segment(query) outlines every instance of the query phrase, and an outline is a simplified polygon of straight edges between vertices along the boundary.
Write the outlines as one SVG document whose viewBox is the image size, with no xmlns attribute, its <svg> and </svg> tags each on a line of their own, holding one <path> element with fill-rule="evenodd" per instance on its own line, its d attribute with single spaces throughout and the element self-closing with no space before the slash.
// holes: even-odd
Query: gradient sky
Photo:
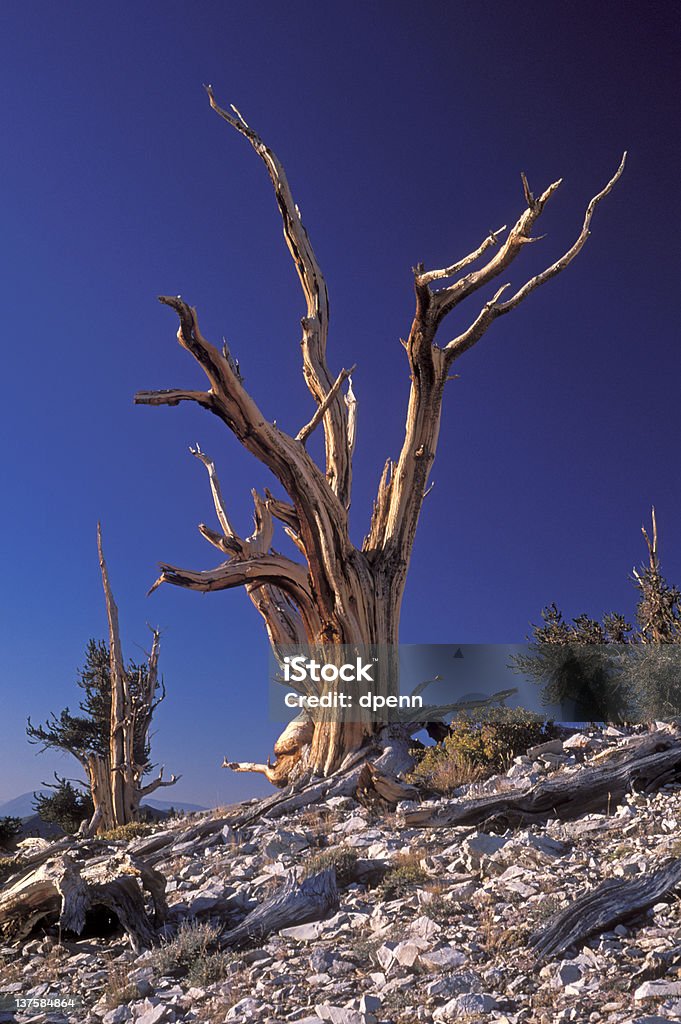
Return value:
<svg viewBox="0 0 681 1024">
<path fill-rule="evenodd" d="M 542 221 L 548 236 L 513 266 L 507 278 L 516 286 L 574 241 L 587 200 L 609 179 L 626 147 L 630 153 L 625 177 L 597 212 L 587 248 L 568 270 L 501 322 L 456 366 L 461 376 L 446 395 L 441 443 L 416 545 L 403 613 L 403 640 L 422 644 L 522 641 L 543 605 L 555 598 L 568 614 L 633 608 L 628 572 L 644 555 L 639 529 L 653 501 L 658 509 L 664 568 L 681 581 L 679 446 L 679 88 L 681 7 L 675 2 L 359 3 L 267 2 L 23 3 L 5 0 L 0 9 L 0 87 L 4 150 L 2 163 L 3 471 L 0 655 L 0 801 L 37 786 L 54 770 L 77 775 L 69 759 L 35 752 L 25 741 L 24 723 L 77 700 L 73 679 L 88 637 L 105 635 L 105 614 L 96 556 L 95 525 L 100 516 L 127 655 L 139 656 L 149 620 L 163 628 L 162 664 L 169 696 L 157 716 L 154 757 L 185 778 L 161 796 L 214 804 L 268 788 L 257 781 L 220 770 L 221 757 L 262 759 L 278 730 L 267 718 L 265 631 L 243 592 L 201 595 L 167 587 L 146 598 L 159 559 L 198 569 L 215 565 L 215 552 L 196 532 L 196 522 L 213 520 L 205 471 L 186 451 L 196 440 L 216 458 L 232 516 L 245 533 L 251 521 L 250 488 L 271 482 L 217 421 L 198 409 L 133 407 L 136 389 L 201 385 L 201 372 L 175 343 L 175 316 L 155 301 L 157 293 L 179 293 L 198 307 L 206 336 L 228 338 L 248 384 L 268 416 L 295 432 L 312 412 L 299 370 L 299 318 L 305 310 L 265 170 L 246 142 L 211 113 L 201 85 L 211 81 L 222 103 L 234 102 L 283 160 L 331 290 L 331 372 L 353 364 L 360 411 L 351 530 L 361 542 L 382 462 L 399 450 L 409 383 L 401 345 L 413 312 L 411 265 L 443 266 L 476 247 L 488 230 L 513 221 L 522 210 L 521 169 L 536 192 L 560 175 L 565 181 Z M 463 324 L 463 311 L 444 327 L 443 343 Z"/>
</svg>

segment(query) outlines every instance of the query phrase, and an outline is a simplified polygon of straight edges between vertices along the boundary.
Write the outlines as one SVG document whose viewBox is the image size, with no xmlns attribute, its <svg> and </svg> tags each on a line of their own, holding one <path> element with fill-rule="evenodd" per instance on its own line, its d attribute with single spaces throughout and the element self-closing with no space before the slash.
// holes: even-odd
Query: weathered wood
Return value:
<svg viewBox="0 0 681 1024">
<path fill-rule="evenodd" d="M 584 247 L 596 205 L 611 191 L 623 171 L 624 159 L 606 187 L 589 202 L 578 239 L 560 258 L 524 284 L 510 299 L 500 302 L 503 287 L 474 315 L 469 327 L 443 347 L 436 340 L 437 331 L 450 311 L 505 272 L 535 238 L 531 232 L 561 181 L 555 181 L 536 199 L 524 181 L 525 207 L 502 242 L 503 229 L 494 232 L 468 255 L 438 270 L 415 269 L 415 312 L 405 345 L 411 382 L 402 447 L 397 461 L 386 460 L 366 537 L 360 549 L 350 539 L 348 519 L 356 428 L 356 401 L 351 387 L 343 394 L 344 371 L 333 375 L 327 362 L 329 307 L 326 283 L 280 159 L 235 109 L 220 108 L 209 85 L 209 103 L 219 117 L 246 138 L 267 169 L 282 219 L 285 238 L 299 277 L 305 301 L 301 343 L 303 376 L 317 408 L 298 434 L 288 434 L 263 412 L 246 389 L 240 369 L 225 343 L 220 350 L 202 336 L 196 311 L 177 295 L 160 299 L 179 316 L 178 343 L 195 358 L 207 377 L 206 391 L 179 389 L 138 392 L 137 404 L 174 406 L 190 400 L 218 417 L 250 453 L 269 469 L 286 493 L 287 499 L 257 499 L 267 515 L 280 519 L 301 555 L 299 563 L 272 550 L 269 529 L 243 542 L 230 524 L 213 464 L 206 459 L 221 534 L 201 524 L 201 534 L 228 557 L 218 568 L 201 573 L 164 564 L 158 581 L 205 592 L 243 585 L 264 619 L 273 648 L 282 643 L 393 649 L 398 642 L 401 604 L 418 521 L 438 443 L 443 396 L 453 362 L 473 346 L 497 318 L 517 307 L 534 290 L 563 270 Z M 311 739 L 282 755 L 275 765 L 265 765 L 262 758 L 247 762 L 226 762 L 239 771 L 251 766 L 279 785 L 294 780 L 302 769 L 324 777 L 337 772 L 348 755 L 364 748 L 382 730 L 380 722 L 318 711 Z M 319 467 L 304 446 L 305 439 L 319 422 L 324 424 L 325 466 Z M 397 681 L 393 665 L 378 664 L 374 692 L 394 695 Z M 479 269 L 468 269 L 480 259 Z"/>
<path fill-rule="evenodd" d="M 681 859 L 677 858 L 661 869 L 639 878 L 629 879 L 609 879 L 572 901 L 569 906 L 555 915 L 530 937 L 530 943 L 540 957 L 549 958 L 561 955 L 573 946 L 578 946 L 589 936 L 609 930 L 617 924 L 637 916 L 671 892 L 681 884 Z"/>
<path fill-rule="evenodd" d="M 399 780 L 395 776 L 382 772 L 374 766 L 367 762 L 362 768 L 357 785 L 357 795 L 360 802 L 372 803 L 377 801 L 394 807 L 400 801 L 417 799 L 419 792 L 417 788 Z"/>
<path fill-rule="evenodd" d="M 334 869 L 329 868 L 298 883 L 292 875 L 272 897 L 251 913 L 238 926 L 223 933 L 219 940 L 221 947 L 235 947 L 258 941 L 277 930 L 322 919 L 338 907 L 338 895 Z"/>
<path fill-rule="evenodd" d="M 661 731 L 642 737 L 638 742 L 606 752 L 580 768 L 568 771 L 564 770 L 525 788 L 474 799 L 454 799 L 435 807 L 424 806 L 404 809 L 402 819 L 407 826 L 482 825 L 499 828 L 516 826 L 556 818 L 567 820 L 589 813 L 614 811 L 624 794 L 632 790 L 652 790 L 681 774 L 681 740 L 671 732 Z"/>
<path fill-rule="evenodd" d="M 86 771 L 95 812 L 89 822 L 81 826 L 81 835 L 91 835 L 132 822 L 138 817 L 140 801 L 158 788 L 174 785 L 180 776 L 164 779 L 162 766 L 156 779 L 143 786 L 142 781 L 148 750 L 148 736 L 154 710 L 163 697 L 157 698 L 160 633 L 154 629 L 151 650 L 148 655 L 145 683 L 136 694 L 132 694 L 129 677 L 125 669 L 119 628 L 118 611 L 112 590 L 103 549 L 101 524 L 97 523 L 97 546 L 108 621 L 111 689 L 109 723 L 109 751 L 105 754 L 91 753 L 81 761 Z"/>
<path fill-rule="evenodd" d="M 88 911 L 97 906 L 105 906 L 111 910 L 129 937 L 133 949 L 138 952 L 153 945 L 156 927 L 163 921 L 166 912 L 165 893 L 166 877 L 128 854 L 122 854 L 85 863 L 77 862 L 70 853 L 64 852 L 50 858 L 36 868 L 9 880 L 0 893 L 0 933 L 6 940 L 15 941 L 26 937 L 38 922 L 46 919 L 57 921 L 62 929 L 81 934 L 85 925 Z M 154 915 L 150 919 L 145 908 L 143 890 L 149 891 L 154 907 Z"/>
</svg>

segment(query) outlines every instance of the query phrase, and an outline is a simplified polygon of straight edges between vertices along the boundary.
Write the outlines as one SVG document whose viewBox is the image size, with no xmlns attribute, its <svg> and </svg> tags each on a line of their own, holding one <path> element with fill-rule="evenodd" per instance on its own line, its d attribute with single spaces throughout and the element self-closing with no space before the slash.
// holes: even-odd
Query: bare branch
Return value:
<svg viewBox="0 0 681 1024">
<path fill-rule="evenodd" d="M 174 785 L 183 776 L 179 775 L 177 776 L 173 774 L 170 779 L 166 780 L 163 778 L 164 768 L 163 765 L 160 769 L 158 777 L 150 783 L 145 786 L 140 788 L 139 793 L 140 798 L 143 798 L 149 795 L 161 787 L 168 787 Z"/>
<path fill-rule="evenodd" d="M 431 271 L 418 273 L 418 283 L 423 286 L 427 285 L 436 280 L 443 279 L 453 276 L 462 269 L 475 261 L 490 247 L 498 244 L 498 236 L 502 234 L 506 229 L 506 225 L 504 225 L 495 231 L 491 231 L 487 237 L 478 248 L 459 261 L 445 268 Z"/>
<path fill-rule="evenodd" d="M 300 430 L 296 436 L 296 440 L 299 440 L 303 445 L 322 419 L 331 403 L 335 398 L 345 380 L 349 378 L 356 368 L 356 364 L 348 370 L 343 369 L 337 378 L 332 387 L 322 402 L 318 407 L 312 419 Z"/>
<path fill-rule="evenodd" d="M 476 319 L 467 330 L 447 344 L 444 351 L 451 357 L 450 361 L 458 357 L 474 345 L 483 335 L 491 323 L 499 314 L 498 300 L 505 290 L 509 288 L 510 284 L 504 284 L 483 307 Z"/>
<path fill-rule="evenodd" d="M 310 599 L 306 571 L 304 567 L 282 555 L 271 553 L 265 553 L 244 558 L 233 558 L 214 569 L 199 571 L 181 569 L 162 563 L 161 574 L 148 593 L 151 593 L 163 582 L 205 592 L 229 589 L 254 583 L 270 583 L 292 593 L 294 598 L 302 593 Z"/>
<path fill-rule="evenodd" d="M 508 267 L 527 244 L 536 240 L 530 233 L 546 204 L 560 185 L 560 179 L 554 182 L 536 199 L 523 175 L 523 188 L 527 205 L 496 252 L 484 266 L 463 276 L 438 291 L 431 291 L 428 276 L 418 267 L 415 276 L 416 310 L 406 347 L 411 371 L 411 385 L 404 442 L 389 488 L 383 480 L 376 501 L 370 536 L 365 543 L 365 550 L 383 550 L 381 561 L 387 567 L 397 567 L 391 585 L 399 590 L 403 584 L 438 439 L 443 389 L 451 363 L 476 343 L 496 318 L 512 309 L 534 289 L 564 269 L 580 251 L 588 237 L 590 224 L 596 206 L 613 188 L 623 171 L 624 159 L 606 187 L 589 202 L 580 234 L 574 245 L 557 261 L 530 281 L 506 302 L 499 302 L 506 285 L 487 302 L 469 328 L 442 349 L 435 344 L 436 331 L 447 313 L 473 293 L 488 284 Z"/>
<path fill-rule="evenodd" d="M 301 344 L 303 359 L 303 373 L 309 389 L 319 406 L 324 402 L 333 386 L 333 381 L 327 365 L 326 353 L 329 313 L 328 294 L 325 280 L 293 197 L 284 168 L 277 156 L 262 140 L 233 106 L 232 113 L 218 106 L 210 84 L 206 89 L 212 109 L 225 121 L 247 138 L 264 163 L 272 182 L 282 219 L 285 239 L 297 270 L 307 305 L 306 315 L 302 320 L 303 336 Z M 326 450 L 326 474 L 330 485 L 344 506 L 349 502 L 351 479 L 347 455 L 347 424 L 346 411 L 339 395 L 336 391 L 325 408 L 324 423 Z"/>
<path fill-rule="evenodd" d="M 428 307 L 436 327 L 452 309 L 470 295 L 489 283 L 510 265 L 525 245 L 532 240 L 531 230 L 550 199 L 563 182 L 559 179 L 547 187 L 540 197 L 524 210 L 495 254 L 483 267 L 464 276 L 448 286 L 435 292 L 429 292 L 429 300 Z"/>
<path fill-rule="evenodd" d="M 483 308 L 473 324 L 461 335 L 448 344 L 445 349 L 450 360 L 457 358 L 475 344 L 485 332 L 494 319 L 511 311 L 534 290 L 555 276 L 568 266 L 581 250 L 590 234 L 589 228 L 594 211 L 599 202 L 608 195 L 620 177 L 624 169 L 626 158 L 625 153 L 616 172 L 605 187 L 588 204 L 581 231 L 576 241 L 564 255 L 541 273 L 532 278 L 507 301 L 499 303 L 498 300 L 502 293 L 510 285 L 504 285 Z"/>
<path fill-rule="evenodd" d="M 525 200 L 528 208 L 532 209 L 535 204 L 535 200 L 529 186 L 527 178 L 524 172 L 521 172 L 521 178 Z"/>
<path fill-rule="evenodd" d="M 109 627 L 109 647 L 111 684 L 110 727 L 109 732 L 110 740 L 109 761 L 111 773 L 121 771 L 128 757 L 130 745 L 121 726 L 127 714 L 128 704 L 128 687 L 124 664 L 120 637 L 117 607 L 111 589 L 106 562 L 104 558 L 101 525 L 98 521 L 97 528 L 97 545 Z M 112 792 L 113 812 L 116 821 L 124 821 L 126 812 L 123 803 L 123 788 L 114 786 Z"/>
<path fill-rule="evenodd" d="M 213 460 L 204 453 L 197 442 L 194 448 L 190 446 L 189 451 L 202 462 L 208 473 L 213 499 L 217 517 L 224 534 L 228 538 L 232 538 L 236 536 L 235 532 L 229 520 L 219 481 Z"/>
<path fill-rule="evenodd" d="M 266 487 L 264 492 L 267 505 L 273 516 L 296 532 L 300 532 L 300 522 L 293 505 L 274 497 Z"/>
<path fill-rule="evenodd" d="M 581 250 L 590 234 L 589 228 L 594 211 L 599 202 L 609 194 L 623 173 L 627 156 L 626 151 L 616 172 L 601 192 L 591 199 L 586 211 L 581 232 L 572 247 L 558 260 L 542 272 L 531 279 L 509 299 L 499 306 L 499 314 L 507 313 L 514 308 L 536 288 L 552 278 L 565 269 Z"/>
<path fill-rule="evenodd" d="M 244 446 L 271 470 L 291 497 L 301 530 L 301 536 L 309 561 L 316 591 L 330 618 L 335 604 L 332 581 L 351 549 L 347 528 L 347 511 L 318 468 L 300 443 L 266 420 L 255 402 L 245 389 L 230 360 L 204 338 L 199 329 L 196 312 L 179 297 L 161 297 L 161 301 L 175 310 L 180 320 L 178 339 L 181 345 L 191 353 L 202 367 L 211 385 L 207 404 L 204 396 L 202 403 L 225 423 Z M 136 401 L 147 401 L 148 393 L 136 396 Z M 173 392 L 185 398 L 193 394 Z"/>
<path fill-rule="evenodd" d="M 645 540 L 649 555 L 649 562 L 650 568 L 654 573 L 658 568 L 658 538 L 655 507 L 651 507 L 652 535 L 652 541 L 644 525 L 641 526 L 641 531 Z M 634 571 L 637 578 L 640 582 L 640 576 Z"/>
<path fill-rule="evenodd" d="M 212 409 L 212 397 L 210 392 L 181 389 L 160 389 L 162 390 L 142 391 L 137 392 L 135 396 L 135 404 L 155 406 L 167 405 L 176 406 L 183 401 L 192 401 L 207 409 Z"/>
<path fill-rule="evenodd" d="M 216 532 L 210 528 L 204 523 L 198 523 L 198 530 L 205 539 L 220 551 L 229 555 L 238 554 L 240 550 L 240 543 L 224 536 L 224 534 Z"/>
<path fill-rule="evenodd" d="M 352 465 L 352 461 L 356 444 L 358 408 L 358 403 L 353 390 L 352 377 L 348 377 L 348 388 L 344 399 L 346 407 L 348 411 L 348 448 L 350 464 Z"/>
</svg>

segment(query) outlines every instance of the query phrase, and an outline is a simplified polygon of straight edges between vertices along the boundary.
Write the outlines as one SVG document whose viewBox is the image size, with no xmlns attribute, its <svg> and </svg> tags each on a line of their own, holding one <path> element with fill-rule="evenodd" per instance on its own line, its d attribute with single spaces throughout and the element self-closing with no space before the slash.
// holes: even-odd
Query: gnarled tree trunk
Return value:
<svg viewBox="0 0 681 1024">
<path fill-rule="evenodd" d="M 610 191 L 623 172 L 624 158 L 612 179 L 589 203 L 579 235 L 569 250 L 503 302 L 504 284 L 486 301 L 464 331 L 441 347 L 436 342 L 437 331 L 450 311 L 502 274 L 529 243 L 537 240 L 531 231 L 561 181 L 553 183 L 536 199 L 522 175 L 525 208 L 502 242 L 506 227 L 490 233 L 477 249 L 448 267 L 427 272 L 420 264 L 413 273 L 417 308 L 405 346 L 411 381 L 404 439 L 398 461 L 387 460 L 380 480 L 367 535 L 360 549 L 350 541 L 348 527 L 357 408 L 348 369 L 333 377 L 326 356 L 329 308 L 326 284 L 280 160 L 235 109 L 221 109 L 208 86 L 209 103 L 218 115 L 248 140 L 267 168 L 283 221 L 284 235 L 298 273 L 307 306 L 302 325 L 303 376 L 317 406 L 309 422 L 293 437 L 266 418 L 245 388 L 238 366 L 225 344 L 220 351 L 201 336 L 196 311 L 179 297 L 161 297 L 179 316 L 178 342 L 199 362 L 209 382 L 206 390 L 173 389 L 137 393 L 137 404 L 172 405 L 192 400 L 221 419 L 244 447 L 271 470 L 287 498 L 255 495 L 255 531 L 247 540 L 240 537 L 229 519 L 213 461 L 197 447 L 192 450 L 208 470 L 220 532 L 201 524 L 198 529 L 226 558 L 218 568 L 196 572 L 163 564 L 156 585 L 165 582 L 204 592 L 244 586 L 265 622 L 274 649 L 289 643 L 333 649 L 337 645 L 392 647 L 398 643 L 401 602 L 418 520 L 437 446 L 443 395 L 454 362 L 480 339 L 494 320 L 514 309 L 536 288 L 563 270 L 585 245 L 595 207 Z M 229 767 L 262 771 L 277 784 L 285 784 L 301 761 L 312 774 L 329 775 L 379 731 L 381 724 L 367 720 L 344 720 L 335 712 L 313 716 L 311 736 L 278 752 L 284 763 L 242 765 L 226 760 Z M 278 519 L 300 552 L 301 562 L 290 559 L 272 550 L 273 518 Z M 320 423 L 325 435 L 325 468 L 320 469 L 306 450 L 307 438 Z M 389 666 L 376 684 L 379 691 L 394 686 Z M 477 270 L 467 269 L 485 257 Z"/>
<path fill-rule="evenodd" d="M 153 713 L 163 696 L 156 698 L 160 636 L 158 630 L 153 630 L 153 642 L 148 658 L 148 670 L 144 687 L 137 693 L 132 693 L 124 663 L 118 621 L 118 612 L 111 588 L 103 551 L 101 527 L 98 523 L 97 535 L 98 551 L 108 619 L 111 690 L 109 736 L 109 749 L 107 754 L 90 753 L 82 762 L 87 773 L 94 809 L 92 818 L 83 831 L 89 834 L 105 831 L 138 819 L 140 800 L 160 787 L 173 785 L 179 777 L 163 778 L 163 767 L 156 779 L 146 785 L 141 782 L 147 758 L 148 735 Z"/>
</svg>

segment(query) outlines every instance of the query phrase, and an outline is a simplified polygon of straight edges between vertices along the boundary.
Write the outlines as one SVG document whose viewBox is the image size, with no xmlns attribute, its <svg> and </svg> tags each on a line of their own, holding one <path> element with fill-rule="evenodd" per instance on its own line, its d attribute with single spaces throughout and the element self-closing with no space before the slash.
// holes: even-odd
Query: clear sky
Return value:
<svg viewBox="0 0 681 1024">
<path fill-rule="evenodd" d="M 401 345 L 413 312 L 412 264 L 442 265 L 460 257 L 522 210 L 521 169 L 537 192 L 559 175 L 565 181 L 542 222 L 548 236 L 514 265 L 508 279 L 517 286 L 575 238 L 587 200 L 610 178 L 625 147 L 631 152 L 625 177 L 597 212 L 587 249 L 567 271 L 502 321 L 457 366 L 462 378 L 447 393 L 440 447 L 416 545 L 403 613 L 403 640 L 414 643 L 521 641 L 544 604 L 555 598 L 568 614 L 632 609 L 633 592 L 626 575 L 644 555 L 639 530 L 652 502 L 657 505 L 664 565 L 671 579 L 681 580 L 679 448 L 679 88 L 681 7 L 675 2 L 263 2 L 27 3 L 5 0 L 0 9 L 0 86 L 2 123 L 3 494 L 0 647 L 0 801 L 74 768 L 66 758 L 35 754 L 25 741 L 24 721 L 77 702 L 73 679 L 88 638 L 106 633 L 94 528 L 100 516 L 127 654 L 139 656 L 149 620 L 163 628 L 162 662 L 169 695 L 157 718 L 154 757 L 185 778 L 162 796 L 213 804 L 264 788 L 220 769 L 221 757 L 262 759 L 278 730 L 267 718 L 266 645 L 261 621 L 242 592 L 200 595 L 167 587 L 146 598 L 159 559 L 198 569 L 215 564 L 215 553 L 197 533 L 196 522 L 213 520 L 205 471 L 186 451 L 196 440 L 216 458 L 233 518 L 247 532 L 251 514 L 250 488 L 271 482 L 221 425 L 199 409 L 133 407 L 136 389 L 200 385 L 201 373 L 175 343 L 175 315 L 154 300 L 158 293 L 180 294 L 198 307 L 206 336 L 228 338 L 248 383 L 267 415 L 295 432 L 311 415 L 311 401 L 299 377 L 299 320 L 304 308 L 265 170 L 248 145 L 210 112 L 201 84 L 211 81 L 221 102 L 236 104 L 283 160 L 331 290 L 331 372 L 355 363 L 360 415 L 351 529 L 361 542 L 382 462 L 399 450 L 409 383 Z"/>
</svg>

